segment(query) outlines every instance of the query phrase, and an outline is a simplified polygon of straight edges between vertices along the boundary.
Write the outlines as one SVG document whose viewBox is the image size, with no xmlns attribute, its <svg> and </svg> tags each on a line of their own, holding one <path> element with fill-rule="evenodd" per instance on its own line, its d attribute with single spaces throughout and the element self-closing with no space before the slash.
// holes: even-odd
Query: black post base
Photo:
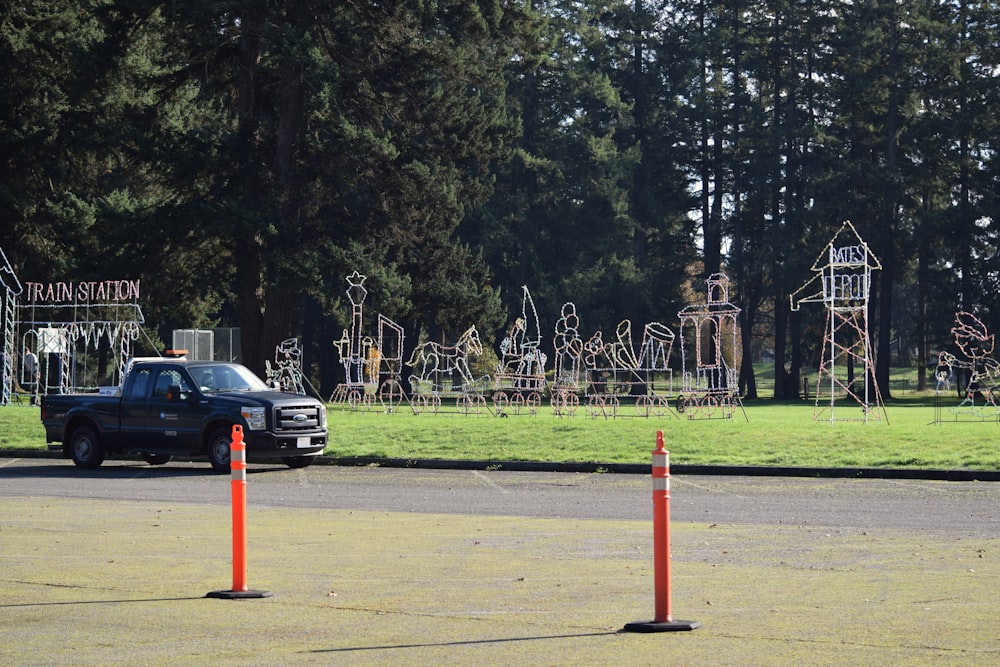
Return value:
<svg viewBox="0 0 1000 667">
<path fill-rule="evenodd" d="M 253 590 L 240 591 L 228 590 L 219 590 L 207 593 L 205 597 L 209 598 L 228 599 L 250 599 L 271 597 L 272 593 L 267 591 Z"/>
<path fill-rule="evenodd" d="M 660 621 L 634 622 L 626 624 L 622 632 L 649 633 L 679 631 L 688 631 L 696 629 L 701 625 L 699 621 L 677 620 L 672 621 Z"/>
</svg>

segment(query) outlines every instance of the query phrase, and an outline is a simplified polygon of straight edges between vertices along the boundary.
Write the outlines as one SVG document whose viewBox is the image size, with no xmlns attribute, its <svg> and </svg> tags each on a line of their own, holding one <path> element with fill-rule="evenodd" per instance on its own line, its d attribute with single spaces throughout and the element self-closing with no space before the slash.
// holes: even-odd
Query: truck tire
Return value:
<svg viewBox="0 0 1000 667">
<path fill-rule="evenodd" d="M 97 469 L 103 462 L 106 455 L 106 450 L 96 433 L 90 426 L 77 427 L 72 433 L 68 441 L 68 450 L 76 466 L 86 469 Z"/>
<path fill-rule="evenodd" d="M 295 469 L 304 468 L 313 464 L 319 456 L 317 455 L 308 455 L 304 456 L 283 457 L 281 460 L 284 464 L 290 468 Z"/>
<path fill-rule="evenodd" d="M 230 449 L 232 440 L 230 428 L 218 428 L 212 432 L 207 442 L 206 451 L 210 464 L 215 472 L 226 473 L 230 472 L 230 463 L 231 453 Z"/>
</svg>

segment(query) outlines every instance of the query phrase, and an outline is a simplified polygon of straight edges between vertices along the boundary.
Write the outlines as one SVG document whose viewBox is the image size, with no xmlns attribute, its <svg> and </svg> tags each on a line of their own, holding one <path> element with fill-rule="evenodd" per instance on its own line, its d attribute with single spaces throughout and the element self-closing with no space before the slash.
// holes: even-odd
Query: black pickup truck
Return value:
<svg viewBox="0 0 1000 667">
<path fill-rule="evenodd" d="M 311 397 L 274 391 L 242 364 L 167 359 L 136 362 L 130 367 L 120 389 L 98 394 L 50 394 L 42 397 L 41 416 L 48 443 L 61 443 L 63 454 L 82 468 L 98 468 L 109 454 L 138 454 L 151 464 L 164 464 L 174 456 L 206 456 L 215 471 L 229 472 L 232 424 L 242 425 L 248 460 L 279 459 L 292 468 L 309 466 L 327 445 L 326 413 L 324 404 Z"/>
</svg>

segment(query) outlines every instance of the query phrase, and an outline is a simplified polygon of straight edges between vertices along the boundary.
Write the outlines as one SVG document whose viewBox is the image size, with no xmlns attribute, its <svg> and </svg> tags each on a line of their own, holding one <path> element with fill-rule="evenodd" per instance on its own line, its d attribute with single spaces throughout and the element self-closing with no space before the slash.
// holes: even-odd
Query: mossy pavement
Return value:
<svg viewBox="0 0 1000 667">
<path fill-rule="evenodd" d="M 819 665 L 876 664 L 979 665 L 1000 663 L 1000 537 L 966 532 L 832 530 L 814 526 L 771 526 L 673 523 L 673 617 L 702 623 L 694 632 L 638 634 L 620 632 L 625 623 L 653 619 L 652 526 L 644 521 L 538 519 L 315 509 L 249 508 L 248 585 L 272 597 L 235 601 L 206 598 L 206 593 L 232 587 L 231 529 L 228 513 L 195 504 L 0 496 L 0 665 L 289 665 L 293 664 L 534 665 Z"/>
</svg>

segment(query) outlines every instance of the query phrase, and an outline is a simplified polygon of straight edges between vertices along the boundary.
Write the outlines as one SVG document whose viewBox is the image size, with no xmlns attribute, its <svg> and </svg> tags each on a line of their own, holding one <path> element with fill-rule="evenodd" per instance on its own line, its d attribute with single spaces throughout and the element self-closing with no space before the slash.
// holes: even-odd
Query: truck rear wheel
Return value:
<svg viewBox="0 0 1000 667">
<path fill-rule="evenodd" d="M 212 467 L 216 472 L 225 473 L 230 472 L 231 446 L 231 429 L 224 428 L 220 428 L 213 431 L 207 442 L 206 452 L 209 461 Z"/>
<path fill-rule="evenodd" d="M 75 464 L 79 467 L 87 469 L 97 469 L 103 462 L 106 455 L 105 447 L 100 441 L 95 431 L 90 427 L 85 426 L 76 428 L 72 433 L 68 442 L 69 452 Z"/>
</svg>

